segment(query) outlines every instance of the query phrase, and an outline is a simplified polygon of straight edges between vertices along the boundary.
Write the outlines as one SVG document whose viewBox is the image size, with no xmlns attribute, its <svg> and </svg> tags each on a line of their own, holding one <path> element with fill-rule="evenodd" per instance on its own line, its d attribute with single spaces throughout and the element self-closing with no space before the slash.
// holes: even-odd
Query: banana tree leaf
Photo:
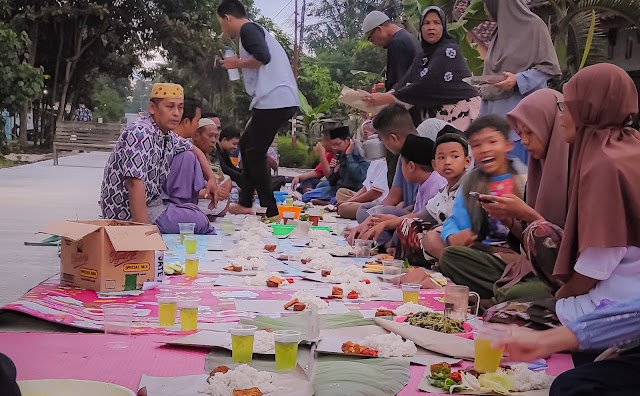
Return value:
<svg viewBox="0 0 640 396">
<path fill-rule="evenodd" d="M 298 94 L 300 103 L 300 107 L 305 115 L 309 115 L 314 112 L 312 108 L 309 104 L 307 99 L 303 93 L 299 91 L 298 90 Z"/>
<path fill-rule="evenodd" d="M 316 396 L 333 396 L 338 394 L 353 396 L 385 396 L 398 394 L 408 384 L 410 375 L 408 362 L 389 359 L 368 359 L 344 356 L 318 356 L 316 364 L 316 370 L 313 383 Z"/>
<path fill-rule="evenodd" d="M 300 331 L 306 331 L 308 327 L 308 315 L 293 315 L 280 318 L 271 318 L 263 316 L 256 316 L 254 320 L 248 319 L 241 319 L 239 323 L 243 324 L 254 325 L 261 329 L 270 328 L 274 330 L 290 329 Z M 336 315 L 320 315 L 319 322 L 321 329 L 333 329 L 357 326 L 374 325 L 373 319 L 365 319 L 359 311 L 346 314 Z"/>
<path fill-rule="evenodd" d="M 590 26 L 584 51 L 579 69 L 579 70 L 583 69 L 586 63 L 592 45 L 595 32 L 596 24 L 596 12 L 592 10 L 591 21 Z"/>
</svg>

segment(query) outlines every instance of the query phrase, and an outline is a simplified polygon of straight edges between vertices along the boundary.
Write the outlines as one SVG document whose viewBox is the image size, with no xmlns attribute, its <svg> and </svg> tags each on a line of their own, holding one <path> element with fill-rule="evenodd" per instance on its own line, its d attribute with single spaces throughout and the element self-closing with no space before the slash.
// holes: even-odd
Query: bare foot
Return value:
<svg viewBox="0 0 640 396">
<path fill-rule="evenodd" d="M 228 212 L 235 215 L 241 214 L 250 215 L 252 214 L 252 208 L 247 208 L 236 203 L 231 203 L 228 207 Z"/>
</svg>

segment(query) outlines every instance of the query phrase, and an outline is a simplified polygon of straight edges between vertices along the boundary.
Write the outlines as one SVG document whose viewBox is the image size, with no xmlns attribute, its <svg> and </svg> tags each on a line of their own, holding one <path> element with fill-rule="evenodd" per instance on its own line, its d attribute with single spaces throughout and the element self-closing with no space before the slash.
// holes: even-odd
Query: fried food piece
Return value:
<svg viewBox="0 0 640 396">
<path fill-rule="evenodd" d="M 348 299 L 357 299 L 359 298 L 359 294 L 354 290 L 353 290 L 349 292 L 347 296 Z"/>
<path fill-rule="evenodd" d="M 277 245 L 269 244 L 271 245 L 265 245 L 263 249 L 269 252 L 273 252 L 277 249 Z"/>
<path fill-rule="evenodd" d="M 299 303 L 299 299 L 298 298 L 294 298 L 283 306 L 285 310 L 286 310 L 293 306 L 294 304 Z"/>
<path fill-rule="evenodd" d="M 266 282 L 266 286 L 270 288 L 278 288 L 280 284 L 280 283 L 275 282 L 268 280 Z"/>
<path fill-rule="evenodd" d="M 233 396 L 263 396 L 263 394 L 259 388 L 257 387 L 253 387 L 253 388 L 241 390 L 233 390 Z"/>
<path fill-rule="evenodd" d="M 332 297 L 341 299 L 344 297 L 344 293 L 342 288 L 338 287 L 333 287 L 332 290 Z"/>
<path fill-rule="evenodd" d="M 283 283 L 284 281 L 284 279 L 282 279 L 276 276 L 272 276 L 267 280 L 276 283 L 279 285 Z"/>
<path fill-rule="evenodd" d="M 312 260 L 308 259 L 301 259 L 302 264 L 306 264 L 305 265 Z"/>
<path fill-rule="evenodd" d="M 375 317 L 384 317 L 389 316 L 393 317 L 397 315 L 391 310 L 385 309 L 377 309 L 376 314 L 375 312 Z"/>
<path fill-rule="evenodd" d="M 383 260 L 390 260 L 394 259 L 394 256 L 387 254 L 382 254 L 378 256 L 377 255 L 376 260 L 377 262 L 382 263 Z"/>
<path fill-rule="evenodd" d="M 330 275 L 331 274 L 331 270 L 322 270 L 321 272 L 321 276 L 324 277 L 326 277 Z"/>
<path fill-rule="evenodd" d="M 213 376 L 218 373 L 226 373 L 230 370 L 228 366 L 220 365 L 222 366 L 217 366 L 212 372 L 211 370 L 210 376 Z"/>
<path fill-rule="evenodd" d="M 148 396 L 146 387 L 142 387 L 144 388 L 139 389 L 136 395 L 137 396 Z"/>
<path fill-rule="evenodd" d="M 364 355 L 362 356 L 378 357 L 378 351 L 374 350 L 352 342 L 348 341 L 342 345 L 342 349 L 343 353 L 347 354 Z"/>
<path fill-rule="evenodd" d="M 293 305 L 293 310 L 296 311 L 304 311 L 302 310 L 306 309 L 306 304 L 305 304 L 301 302 L 298 302 Z"/>
<path fill-rule="evenodd" d="M 242 272 L 243 270 L 242 266 L 237 266 L 231 265 L 223 268 L 228 271 L 238 272 Z"/>
</svg>

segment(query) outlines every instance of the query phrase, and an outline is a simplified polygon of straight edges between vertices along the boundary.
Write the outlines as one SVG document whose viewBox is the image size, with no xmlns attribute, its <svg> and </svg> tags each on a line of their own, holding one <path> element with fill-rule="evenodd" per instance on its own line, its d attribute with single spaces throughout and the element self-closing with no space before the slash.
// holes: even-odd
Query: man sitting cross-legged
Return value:
<svg viewBox="0 0 640 396">
<path fill-rule="evenodd" d="M 103 218 L 156 224 L 162 233 L 179 233 L 179 223 L 196 223 L 195 232 L 199 234 L 209 234 L 215 232 L 204 213 L 196 206 L 200 190 L 205 189 L 213 204 L 217 201 L 217 185 L 215 176 L 205 155 L 187 140 L 177 135 L 173 130 L 180 129 L 182 133 L 191 134 L 197 128 L 200 116 L 200 105 L 185 107 L 183 88 L 176 84 L 154 84 L 148 109 L 150 116 L 138 119 L 124 130 L 112 152 L 105 168 L 100 201 Z"/>
</svg>

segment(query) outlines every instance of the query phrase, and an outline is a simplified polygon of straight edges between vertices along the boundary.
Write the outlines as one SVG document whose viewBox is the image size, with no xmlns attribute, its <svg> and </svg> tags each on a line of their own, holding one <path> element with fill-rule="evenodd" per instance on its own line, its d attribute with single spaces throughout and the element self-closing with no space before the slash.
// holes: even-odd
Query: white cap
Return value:
<svg viewBox="0 0 640 396">
<path fill-rule="evenodd" d="M 376 10 L 369 13 L 365 18 L 363 22 L 362 29 L 365 34 L 376 28 L 380 26 L 391 19 L 384 13 Z"/>
<path fill-rule="evenodd" d="M 211 125 L 216 125 L 211 119 L 207 118 L 200 118 L 198 127 L 200 128 Z"/>
</svg>

